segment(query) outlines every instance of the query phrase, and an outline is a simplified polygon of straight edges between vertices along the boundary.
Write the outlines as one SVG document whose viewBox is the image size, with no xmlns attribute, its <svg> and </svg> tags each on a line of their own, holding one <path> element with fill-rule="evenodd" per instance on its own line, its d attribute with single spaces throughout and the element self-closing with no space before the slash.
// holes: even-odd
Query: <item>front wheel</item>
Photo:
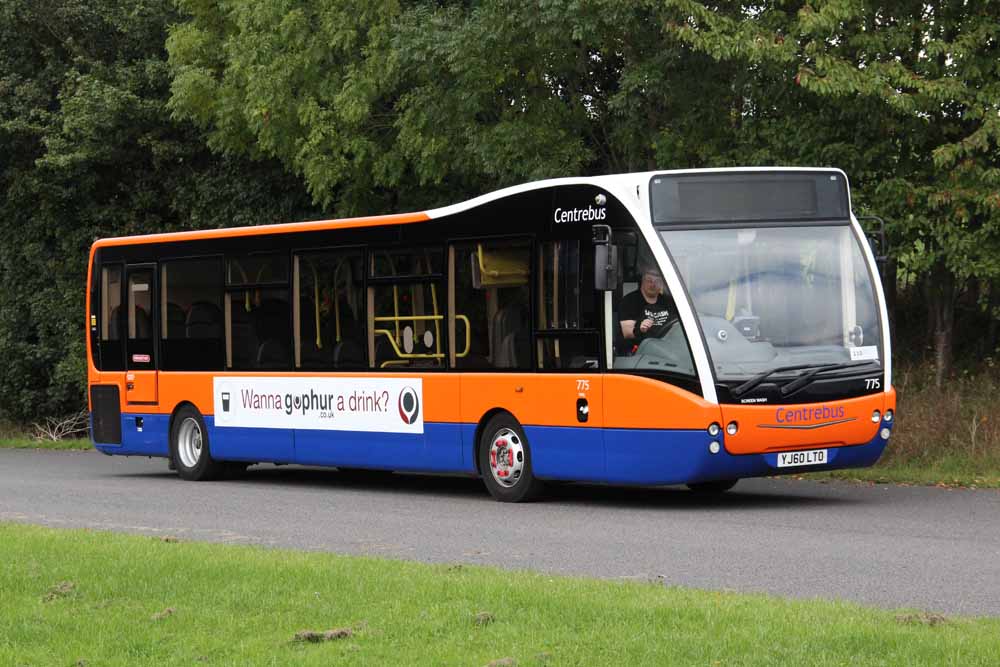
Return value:
<svg viewBox="0 0 1000 667">
<path fill-rule="evenodd" d="M 184 479 L 192 481 L 204 481 L 219 478 L 226 470 L 225 464 L 215 461 L 211 457 L 207 430 L 201 414 L 192 406 L 185 406 L 176 414 L 171 431 L 170 446 L 170 457 L 179 475 Z"/>
<path fill-rule="evenodd" d="M 706 496 L 711 496 L 720 495 L 733 488 L 739 480 L 722 480 L 687 484 L 688 489 L 696 494 Z"/>
<path fill-rule="evenodd" d="M 538 495 L 542 488 L 542 483 L 533 476 L 530 451 L 527 440 L 519 423 L 510 414 L 501 414 L 492 418 L 482 430 L 478 447 L 479 468 L 484 482 L 491 495 L 497 500 L 503 502 L 520 502 L 528 500 Z"/>
</svg>

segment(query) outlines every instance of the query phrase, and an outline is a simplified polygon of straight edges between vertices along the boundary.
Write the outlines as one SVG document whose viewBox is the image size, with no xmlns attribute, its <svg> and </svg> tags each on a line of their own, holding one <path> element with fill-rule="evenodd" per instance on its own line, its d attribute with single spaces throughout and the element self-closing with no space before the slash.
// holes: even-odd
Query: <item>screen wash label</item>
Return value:
<svg viewBox="0 0 1000 667">
<path fill-rule="evenodd" d="M 422 383 L 421 378 L 298 378 L 276 377 L 216 377 L 213 384 L 215 427 L 295 428 L 300 429 L 362 431 L 420 434 L 424 433 Z"/>
</svg>

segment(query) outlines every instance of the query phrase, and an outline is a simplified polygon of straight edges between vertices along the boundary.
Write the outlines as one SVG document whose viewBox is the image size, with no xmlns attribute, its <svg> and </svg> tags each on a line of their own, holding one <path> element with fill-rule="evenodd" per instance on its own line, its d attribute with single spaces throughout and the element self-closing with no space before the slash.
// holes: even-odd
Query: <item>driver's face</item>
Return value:
<svg viewBox="0 0 1000 667">
<path fill-rule="evenodd" d="M 663 278 L 656 274 L 647 271 L 643 276 L 641 286 L 641 290 L 645 296 L 652 298 L 660 294 L 663 288 Z"/>
</svg>

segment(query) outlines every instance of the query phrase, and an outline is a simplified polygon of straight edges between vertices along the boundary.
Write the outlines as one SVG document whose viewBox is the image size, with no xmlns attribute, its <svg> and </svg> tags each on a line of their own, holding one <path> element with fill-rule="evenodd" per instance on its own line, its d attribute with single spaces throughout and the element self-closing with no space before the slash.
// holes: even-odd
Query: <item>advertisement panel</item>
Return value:
<svg viewBox="0 0 1000 667">
<path fill-rule="evenodd" d="M 216 427 L 284 428 L 418 434 L 423 434 L 422 398 L 422 382 L 420 378 L 215 377 L 213 388 Z"/>
</svg>

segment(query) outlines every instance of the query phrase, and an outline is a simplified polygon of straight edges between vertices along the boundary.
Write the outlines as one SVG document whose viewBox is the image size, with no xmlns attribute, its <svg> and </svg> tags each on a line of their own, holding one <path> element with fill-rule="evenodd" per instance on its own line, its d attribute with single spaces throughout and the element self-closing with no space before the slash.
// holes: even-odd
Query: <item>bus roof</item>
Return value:
<svg viewBox="0 0 1000 667">
<path fill-rule="evenodd" d="M 307 232 L 423 222 L 459 213 L 505 197 L 549 187 L 573 185 L 593 185 L 625 196 L 629 193 L 643 201 L 646 197 L 645 186 L 654 175 L 704 173 L 720 173 L 772 171 L 830 171 L 843 174 L 842 170 L 829 168 L 785 167 L 728 167 L 718 168 L 664 170 L 585 177 L 565 177 L 529 182 L 491 192 L 453 205 L 417 212 L 338 219 L 333 219 L 175 232 L 97 239 L 92 248 L 155 243 L 168 243 L 185 241 L 265 235 L 282 233 Z"/>
</svg>

